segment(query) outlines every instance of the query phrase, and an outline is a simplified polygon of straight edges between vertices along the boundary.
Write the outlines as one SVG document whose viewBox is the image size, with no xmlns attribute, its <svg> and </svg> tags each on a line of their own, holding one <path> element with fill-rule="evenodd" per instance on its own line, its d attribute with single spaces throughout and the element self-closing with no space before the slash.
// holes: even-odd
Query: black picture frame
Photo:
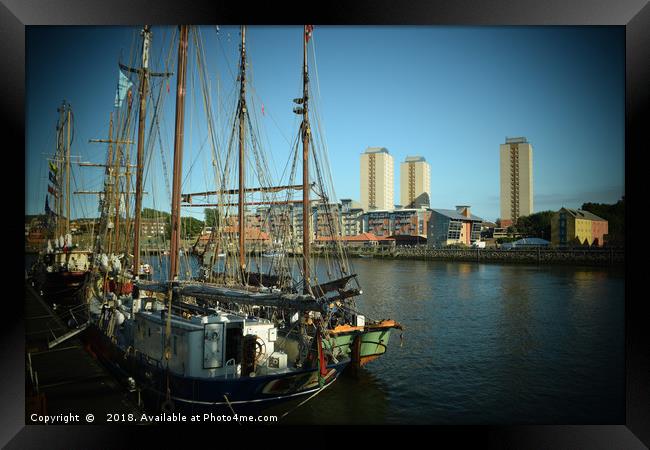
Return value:
<svg viewBox="0 0 650 450">
<path fill-rule="evenodd" d="M 4 0 L 0 7 L 0 43 L 2 56 L 3 104 L 2 115 L 6 136 L 14 145 L 5 144 L 5 156 L 14 155 L 17 168 L 24 159 L 19 150 L 25 140 L 25 25 L 120 25 L 189 23 L 314 24 L 513 25 L 610 25 L 626 27 L 626 144 L 625 165 L 626 227 L 626 422 L 622 424 L 464 427 L 435 427 L 425 430 L 426 436 L 434 441 L 443 435 L 457 442 L 470 440 L 483 446 L 505 448 L 643 448 L 650 445 L 650 396 L 648 388 L 650 373 L 647 326 L 643 323 L 648 316 L 641 313 L 648 294 L 634 295 L 640 267 L 632 262 L 641 251 L 631 246 L 638 238 L 632 227 L 630 210 L 637 216 L 643 208 L 632 185 L 639 180 L 634 171 L 641 170 L 640 158 L 649 143 L 647 120 L 650 63 L 650 5 L 644 0 L 621 0 L 614 2 L 603 0 L 486 0 L 475 3 L 414 0 L 405 3 L 388 0 L 315 3 L 311 12 L 305 12 L 304 5 L 283 8 L 273 1 L 254 7 L 241 1 L 224 4 L 200 0 L 190 4 L 173 0 L 144 1 L 140 0 L 93 1 L 85 0 Z M 55 426 L 24 425 L 24 313 L 21 300 L 20 284 L 22 265 L 16 263 L 16 275 L 8 268 L 3 299 L 5 310 L 0 346 L 3 374 L 0 386 L 0 444 L 9 448 L 60 448 L 129 447 L 134 443 L 128 433 L 116 432 L 115 426 Z M 139 429 L 152 446 L 157 439 L 167 439 L 167 434 L 148 426 L 147 431 Z M 19 205 L 14 209 L 9 197 L 5 210 L 18 217 Z M 15 252 L 9 251 L 10 257 L 25 252 L 18 240 Z M 16 192 L 15 184 L 5 185 L 5 193 Z M 5 183 L 16 183 L 11 177 L 5 177 Z M 14 194 L 13 201 L 20 203 L 20 197 Z"/>
</svg>

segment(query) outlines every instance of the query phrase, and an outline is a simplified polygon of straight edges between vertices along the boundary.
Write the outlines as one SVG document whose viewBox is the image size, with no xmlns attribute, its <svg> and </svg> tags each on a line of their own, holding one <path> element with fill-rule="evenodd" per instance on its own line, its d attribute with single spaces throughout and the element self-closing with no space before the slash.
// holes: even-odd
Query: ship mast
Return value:
<svg viewBox="0 0 650 450">
<path fill-rule="evenodd" d="M 245 94 L 246 72 L 246 49 L 245 44 L 246 28 L 242 24 L 241 29 L 241 52 L 240 75 L 240 95 L 238 111 L 239 117 L 239 183 L 238 200 L 239 250 L 239 263 L 242 280 L 245 284 L 245 277 L 244 275 L 246 267 L 245 256 L 245 167 L 245 150 L 244 146 L 245 136 L 245 125 L 246 103 Z"/>
<path fill-rule="evenodd" d="M 303 96 L 302 101 L 303 105 L 302 110 L 303 120 L 302 125 L 303 161 L 303 197 L 302 201 L 303 235 L 302 243 L 303 251 L 303 266 L 304 282 L 303 293 L 310 293 L 310 269 L 309 265 L 310 259 L 310 226 L 309 222 L 310 204 L 309 198 L 310 194 L 309 177 L 309 141 L 310 133 L 308 113 L 308 83 L 307 46 L 310 30 L 306 24 L 304 28 L 303 45 Z"/>
<path fill-rule="evenodd" d="M 119 189 L 117 182 L 118 178 L 116 175 L 118 170 L 115 165 L 115 159 L 117 155 L 119 147 L 116 143 L 114 152 L 113 154 L 113 116 L 111 112 L 109 126 L 109 144 L 107 165 L 108 189 L 105 199 L 107 219 L 106 218 L 107 224 L 111 223 L 112 217 L 111 213 L 112 209 L 113 196 Z M 114 223 L 111 226 L 106 228 L 106 253 L 110 254 L 112 252 L 114 229 Z M 119 126 L 119 114 L 116 118 Z"/>
<path fill-rule="evenodd" d="M 128 171 L 128 163 L 129 145 L 133 142 L 127 139 L 123 140 L 118 139 L 116 146 L 116 152 L 114 156 L 114 165 L 115 169 L 114 178 L 115 187 L 114 191 L 115 195 L 115 205 L 114 244 L 115 254 L 121 251 L 120 246 L 121 242 L 120 235 L 120 231 L 122 200 L 125 194 L 128 196 L 128 186 L 126 178 L 127 174 L 120 174 L 120 168 L 125 166 L 125 172 Z M 127 94 L 127 109 L 123 124 L 123 129 L 128 130 L 131 117 L 132 107 L 132 97 L 130 89 Z M 125 222 L 128 220 L 128 210 L 125 205 L 128 204 L 128 198 L 124 198 Z M 120 190 L 120 179 L 125 176 L 124 190 Z M 122 161 L 126 154 L 126 159 L 123 166 Z M 118 114 L 118 125 L 120 122 L 120 114 Z M 118 129 L 118 138 L 120 132 Z M 126 244 L 123 248 L 126 250 Z"/>
<path fill-rule="evenodd" d="M 146 110 L 146 100 L 148 85 L 148 68 L 149 52 L 151 33 L 149 25 L 145 25 L 143 30 L 142 63 L 139 94 L 140 100 L 138 126 L 137 160 L 136 177 L 136 190 L 135 209 L 134 226 L 133 275 L 137 278 L 139 273 L 140 261 L 140 229 L 142 202 L 142 186 L 143 182 L 144 138 Z"/>
<path fill-rule="evenodd" d="M 178 60 L 176 107 L 174 148 L 173 179 L 171 214 L 171 231 L 170 254 L 169 279 L 171 281 L 175 280 L 178 275 L 178 263 L 180 236 L 180 218 L 181 180 L 184 126 L 184 109 L 187 61 L 188 35 L 188 25 L 181 25 L 180 30 Z"/>
<path fill-rule="evenodd" d="M 107 223 L 110 219 L 110 201 L 112 194 L 112 172 L 113 150 L 113 141 L 112 137 L 113 133 L 113 113 L 111 112 L 109 116 L 108 145 L 108 154 L 105 166 L 105 176 L 103 198 L 101 196 L 100 227 L 100 234 L 96 243 L 96 253 L 106 252 L 110 245 L 109 241 L 111 235 Z M 88 142 L 94 142 L 92 139 Z"/>
<path fill-rule="evenodd" d="M 66 169 L 66 231 L 66 235 L 70 233 L 70 133 L 71 111 L 70 107 L 68 104 L 67 113 L 67 120 L 66 118 L 67 130 L 66 155 L 65 159 Z"/>
<path fill-rule="evenodd" d="M 56 110 L 59 114 L 59 119 L 57 125 L 57 148 L 54 159 L 54 164 L 57 170 L 56 175 L 58 183 L 55 187 L 59 191 L 54 196 L 55 201 L 56 223 L 54 239 L 57 241 L 62 232 L 62 222 L 63 198 L 62 187 L 64 151 L 63 148 L 63 137 L 64 111 L 65 101 L 63 101 L 61 107 Z"/>
<path fill-rule="evenodd" d="M 98 243 L 98 249 L 110 253 L 112 234 L 108 226 L 111 219 L 111 203 L 113 188 L 117 186 L 112 181 L 113 161 L 113 114 L 111 111 L 109 118 L 109 130 L 108 139 L 109 143 L 108 150 L 108 155 L 105 174 L 105 188 L 104 203 L 102 206 L 102 214 L 105 228 L 103 237 L 106 242 L 105 248 L 102 248 L 102 243 Z M 103 284 L 105 290 L 108 286 L 108 271 L 104 276 Z"/>
</svg>

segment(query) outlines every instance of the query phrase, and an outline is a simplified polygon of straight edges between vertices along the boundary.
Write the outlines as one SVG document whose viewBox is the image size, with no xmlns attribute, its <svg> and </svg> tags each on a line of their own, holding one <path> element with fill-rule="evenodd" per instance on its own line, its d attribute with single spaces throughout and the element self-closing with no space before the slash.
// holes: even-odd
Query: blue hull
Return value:
<svg viewBox="0 0 650 450">
<path fill-rule="evenodd" d="M 156 410 L 161 409 L 192 414 L 208 412 L 231 413 L 231 407 L 237 414 L 258 412 L 273 405 L 316 393 L 320 389 L 318 368 L 310 368 L 295 372 L 252 377 L 203 379 L 177 375 L 166 371 L 160 362 L 148 359 L 139 353 L 135 356 L 131 353 L 127 354 L 120 348 L 112 343 L 104 334 L 92 325 L 87 331 L 86 336 L 93 352 L 117 377 L 124 380 L 131 376 L 142 390 L 147 406 Z M 350 361 L 329 364 L 323 387 L 333 383 L 343 371 Z M 167 386 L 169 386 L 171 404 L 167 400 Z"/>
</svg>

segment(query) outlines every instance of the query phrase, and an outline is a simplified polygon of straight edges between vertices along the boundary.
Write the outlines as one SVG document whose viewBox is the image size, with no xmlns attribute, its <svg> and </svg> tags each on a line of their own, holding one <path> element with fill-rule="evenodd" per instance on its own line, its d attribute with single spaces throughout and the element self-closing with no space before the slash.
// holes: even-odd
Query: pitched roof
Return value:
<svg viewBox="0 0 650 450">
<path fill-rule="evenodd" d="M 572 209 L 564 207 L 563 209 L 570 213 L 573 216 L 580 219 L 585 219 L 595 221 L 606 221 L 606 220 L 588 211 L 577 209 Z"/>
<path fill-rule="evenodd" d="M 474 221 L 478 221 L 482 223 L 483 219 L 470 213 L 470 217 L 467 217 L 461 214 L 456 210 L 446 209 L 431 209 L 440 214 L 456 220 L 461 220 L 468 221 L 466 220 Z"/>
</svg>

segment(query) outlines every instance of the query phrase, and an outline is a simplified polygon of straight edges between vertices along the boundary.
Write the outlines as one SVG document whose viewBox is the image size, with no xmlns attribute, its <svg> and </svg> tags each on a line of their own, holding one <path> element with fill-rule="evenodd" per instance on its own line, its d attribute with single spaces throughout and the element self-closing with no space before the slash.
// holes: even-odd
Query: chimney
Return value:
<svg viewBox="0 0 650 450">
<path fill-rule="evenodd" d="M 456 211 L 460 214 L 464 216 L 469 218 L 471 216 L 470 211 L 470 206 L 468 205 L 460 205 L 456 206 Z"/>
</svg>

